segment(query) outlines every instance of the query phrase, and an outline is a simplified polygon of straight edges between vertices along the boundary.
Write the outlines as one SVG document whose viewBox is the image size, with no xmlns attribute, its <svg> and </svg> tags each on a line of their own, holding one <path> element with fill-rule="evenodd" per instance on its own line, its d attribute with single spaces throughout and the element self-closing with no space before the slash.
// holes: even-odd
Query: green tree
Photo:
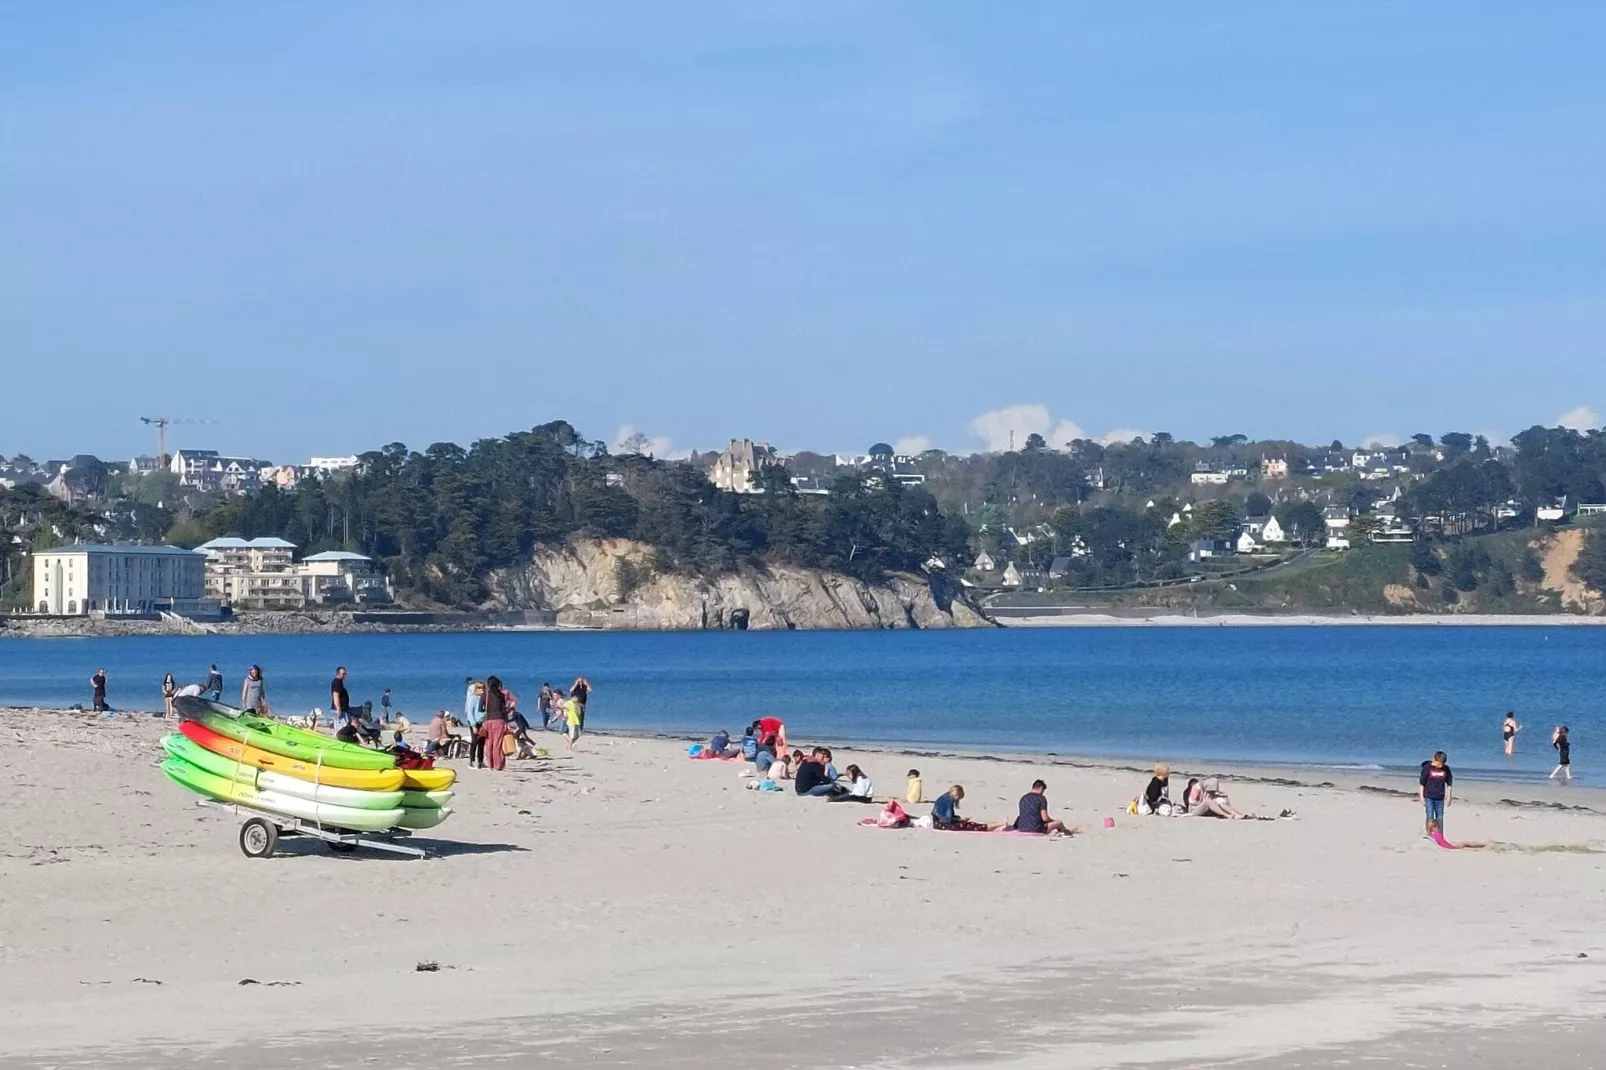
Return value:
<svg viewBox="0 0 1606 1070">
<path fill-rule="evenodd" d="M 1194 508 L 1190 524 L 1193 534 L 1200 538 L 1215 540 L 1229 540 L 1236 534 L 1239 524 L 1239 519 L 1236 508 L 1230 500 L 1216 499 L 1198 503 Z"/>
<path fill-rule="evenodd" d="M 1259 490 L 1251 492 L 1246 498 L 1244 508 L 1246 516 L 1255 517 L 1271 516 L 1273 504 L 1269 496 Z"/>
<path fill-rule="evenodd" d="M 1570 570 L 1575 578 L 1597 593 L 1606 594 L 1606 529 L 1593 529 L 1586 534 L 1583 545 Z"/>
<path fill-rule="evenodd" d="M 1531 583 L 1538 583 L 1543 581 L 1545 575 L 1543 565 L 1534 548 L 1531 546 L 1525 547 L 1518 570 L 1518 574 L 1522 580 Z"/>
<path fill-rule="evenodd" d="M 1307 546 L 1325 541 L 1326 527 L 1322 509 L 1313 502 L 1308 501 L 1286 502 L 1278 506 L 1274 514 L 1279 524 L 1287 536 Z"/>
</svg>

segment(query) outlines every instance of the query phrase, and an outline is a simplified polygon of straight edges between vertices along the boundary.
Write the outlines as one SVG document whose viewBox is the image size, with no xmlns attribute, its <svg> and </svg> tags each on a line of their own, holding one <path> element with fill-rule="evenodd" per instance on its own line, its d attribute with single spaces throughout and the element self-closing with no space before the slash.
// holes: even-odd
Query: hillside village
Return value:
<svg viewBox="0 0 1606 1070">
<path fill-rule="evenodd" d="M 1032 434 L 1016 449 L 993 453 L 899 452 L 883 441 L 856 455 L 781 451 L 749 437 L 676 461 L 654 461 L 644 444 L 616 453 L 560 422 L 463 450 L 443 443 L 418 454 L 398 445 L 371 453 L 282 465 L 195 447 L 115 462 L 81 454 L 66 460 L 0 459 L 0 534 L 6 550 L 1 578 L 9 604 L 36 612 L 87 611 L 80 600 L 29 590 L 30 555 L 88 544 L 130 554 L 139 546 L 197 548 L 207 559 L 203 591 L 185 591 L 184 603 L 283 609 L 330 602 L 404 601 L 432 587 L 436 604 L 472 604 L 485 556 L 447 534 L 465 530 L 448 500 L 426 539 L 441 548 L 407 563 L 398 554 L 413 540 L 362 503 L 412 469 L 477 471 L 526 439 L 550 451 L 566 497 L 595 485 L 571 506 L 530 504 L 509 518 L 524 528 L 497 554 L 513 563 L 533 545 L 568 533 L 627 537 L 701 548 L 660 551 L 661 568 L 717 571 L 747 557 L 846 570 L 872 582 L 884 567 L 945 573 L 980 596 L 992 593 L 1143 590 L 1267 572 L 1319 555 L 1324 561 L 1358 550 L 1398 548 L 1427 576 L 1467 537 L 1580 524 L 1606 513 L 1606 435 L 1537 426 L 1498 446 L 1471 434 L 1415 435 L 1406 443 L 1314 446 L 1229 435 L 1198 444 L 1161 433 L 1125 442 L 1074 441 L 1053 446 Z M 674 521 L 675 535 L 657 528 L 663 512 L 649 502 L 666 493 L 676 510 L 743 511 L 776 531 L 760 536 L 721 536 L 705 521 Z M 878 493 L 900 501 L 893 512 L 941 520 L 928 534 L 891 536 L 874 503 Z M 726 494 L 733 505 L 685 498 L 699 486 Z M 899 542 L 868 561 L 854 547 Z M 802 543 L 783 532 L 801 521 L 812 528 Z M 860 535 L 835 537 L 843 513 Z M 798 514 L 786 501 L 821 503 Z"/>
</svg>

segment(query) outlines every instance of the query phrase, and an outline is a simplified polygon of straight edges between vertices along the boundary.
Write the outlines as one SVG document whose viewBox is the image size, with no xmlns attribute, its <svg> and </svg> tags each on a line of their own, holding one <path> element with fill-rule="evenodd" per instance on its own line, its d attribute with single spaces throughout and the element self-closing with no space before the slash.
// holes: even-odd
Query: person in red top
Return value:
<svg viewBox="0 0 1606 1070">
<path fill-rule="evenodd" d="M 778 755 L 782 754 L 786 745 L 786 727 L 783 720 L 771 715 L 759 719 L 756 723 L 757 729 L 757 738 L 762 741 L 773 737 L 772 753 Z"/>
</svg>

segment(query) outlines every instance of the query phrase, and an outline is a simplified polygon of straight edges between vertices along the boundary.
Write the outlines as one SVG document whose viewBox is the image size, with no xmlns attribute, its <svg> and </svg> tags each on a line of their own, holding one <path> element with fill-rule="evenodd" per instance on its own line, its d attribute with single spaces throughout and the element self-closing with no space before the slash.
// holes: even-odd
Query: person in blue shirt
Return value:
<svg viewBox="0 0 1606 1070">
<path fill-rule="evenodd" d="M 959 802 L 964 798 L 964 788 L 956 784 L 936 799 L 933 805 L 931 817 L 934 829 L 953 831 L 990 832 L 1003 830 L 1006 823 L 1000 822 L 993 824 L 968 820 L 958 815 Z"/>
<path fill-rule="evenodd" d="M 729 748 L 731 740 L 728 732 L 722 729 L 712 735 L 709 746 L 709 751 L 715 756 L 721 758 L 734 757 Z"/>
<path fill-rule="evenodd" d="M 756 723 L 748 726 L 741 741 L 741 754 L 744 759 L 751 761 L 755 760 L 758 752 L 758 743 L 756 735 Z"/>
</svg>

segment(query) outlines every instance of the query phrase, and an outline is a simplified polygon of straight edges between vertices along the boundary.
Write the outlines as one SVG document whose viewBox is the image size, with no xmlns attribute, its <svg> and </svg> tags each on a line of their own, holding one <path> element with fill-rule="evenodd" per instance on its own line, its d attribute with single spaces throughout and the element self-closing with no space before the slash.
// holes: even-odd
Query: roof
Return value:
<svg viewBox="0 0 1606 1070">
<path fill-rule="evenodd" d="M 260 537 L 248 540 L 235 536 L 226 536 L 213 539 L 195 548 L 200 551 L 232 549 L 295 549 L 296 544 L 276 537 Z"/>
<path fill-rule="evenodd" d="M 61 553 L 90 553 L 95 554 L 188 556 L 198 552 L 179 547 L 167 545 L 119 545 L 97 544 L 70 544 L 36 552 L 40 554 Z"/>
<path fill-rule="evenodd" d="M 370 561 L 369 557 L 357 553 L 345 551 L 328 551 L 304 557 L 302 562 Z"/>
</svg>

